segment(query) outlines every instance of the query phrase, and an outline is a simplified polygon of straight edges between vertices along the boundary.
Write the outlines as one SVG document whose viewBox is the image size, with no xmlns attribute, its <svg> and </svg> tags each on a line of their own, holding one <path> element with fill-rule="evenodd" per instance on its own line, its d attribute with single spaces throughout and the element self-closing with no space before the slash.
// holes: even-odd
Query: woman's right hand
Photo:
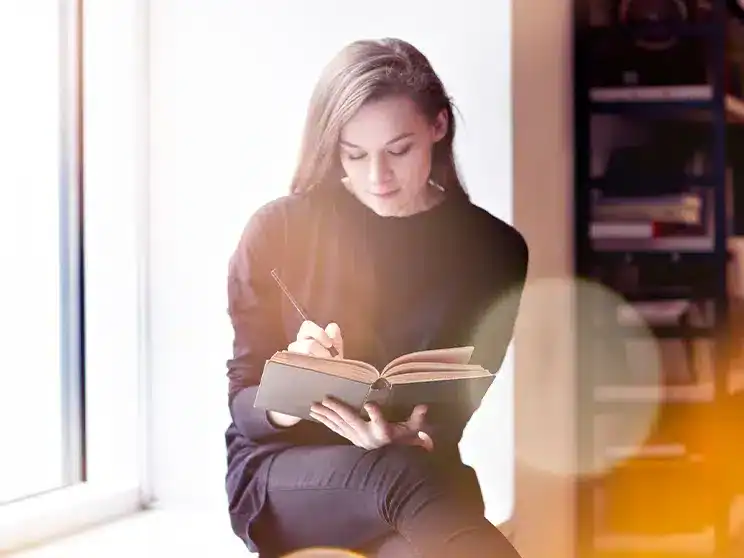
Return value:
<svg viewBox="0 0 744 558">
<path fill-rule="evenodd" d="M 297 333 L 296 340 L 289 345 L 287 350 L 296 353 L 331 358 L 330 348 L 334 346 L 338 354 L 337 358 L 343 358 L 343 340 L 339 326 L 335 323 L 330 323 L 325 329 L 311 321 L 304 321 Z M 269 411 L 268 416 L 270 421 L 276 425 L 282 427 L 292 426 L 300 422 L 301 418 L 279 412 Z"/>
<path fill-rule="evenodd" d="M 329 358 L 332 356 L 330 352 L 331 347 L 334 347 L 338 353 L 337 358 L 343 358 L 343 340 L 341 334 L 340 327 L 335 323 L 331 323 L 324 329 L 317 324 L 311 321 L 304 321 L 301 326 L 297 334 L 295 341 L 290 344 L 287 350 L 291 352 Z"/>
</svg>

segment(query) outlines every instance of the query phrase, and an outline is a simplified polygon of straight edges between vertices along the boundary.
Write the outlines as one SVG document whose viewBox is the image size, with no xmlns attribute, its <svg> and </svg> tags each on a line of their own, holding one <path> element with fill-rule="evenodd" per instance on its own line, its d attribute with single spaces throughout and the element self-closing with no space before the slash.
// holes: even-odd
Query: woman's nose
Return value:
<svg viewBox="0 0 744 558">
<path fill-rule="evenodd" d="M 390 181 L 392 174 L 390 166 L 385 157 L 374 157 L 370 163 L 369 176 L 370 183 L 373 185 L 377 185 L 384 184 Z"/>
</svg>

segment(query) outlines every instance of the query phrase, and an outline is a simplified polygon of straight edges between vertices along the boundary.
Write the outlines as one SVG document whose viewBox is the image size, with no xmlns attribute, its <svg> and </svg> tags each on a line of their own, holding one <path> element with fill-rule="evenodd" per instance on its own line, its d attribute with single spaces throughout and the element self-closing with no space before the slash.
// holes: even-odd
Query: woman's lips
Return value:
<svg viewBox="0 0 744 558">
<path fill-rule="evenodd" d="M 377 192 L 369 192 L 372 196 L 383 199 L 392 197 L 398 193 L 400 189 L 392 189 L 394 190 L 389 190 Z"/>
</svg>

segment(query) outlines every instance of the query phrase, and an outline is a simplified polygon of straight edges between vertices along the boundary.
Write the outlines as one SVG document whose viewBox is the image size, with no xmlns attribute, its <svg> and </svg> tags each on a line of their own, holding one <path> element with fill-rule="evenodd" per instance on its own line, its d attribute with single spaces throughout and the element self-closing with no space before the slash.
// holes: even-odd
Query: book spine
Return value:
<svg viewBox="0 0 744 558">
<path fill-rule="evenodd" d="M 381 408 L 385 406 L 390 396 L 391 390 L 391 385 L 385 378 L 380 378 L 371 384 L 363 404 L 372 403 L 377 404 Z M 362 410 L 363 414 L 368 418 L 366 411 Z"/>
</svg>

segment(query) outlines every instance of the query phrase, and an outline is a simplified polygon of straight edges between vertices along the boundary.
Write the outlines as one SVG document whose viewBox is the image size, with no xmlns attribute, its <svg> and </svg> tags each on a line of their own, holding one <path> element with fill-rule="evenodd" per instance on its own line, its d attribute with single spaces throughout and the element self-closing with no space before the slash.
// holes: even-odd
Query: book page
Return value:
<svg viewBox="0 0 744 558">
<path fill-rule="evenodd" d="M 385 366 L 381 375 L 386 376 L 393 369 L 401 365 L 414 362 L 439 363 L 446 363 L 458 365 L 464 365 L 468 364 L 472 356 L 474 349 L 471 345 L 464 347 L 459 347 L 421 351 L 407 354 L 398 357 Z"/>
<path fill-rule="evenodd" d="M 449 363 L 433 362 L 407 362 L 398 365 L 384 373 L 382 377 L 388 379 L 404 375 L 408 375 L 413 373 L 422 374 L 427 374 L 433 378 L 438 377 L 441 373 L 458 371 L 456 372 L 467 375 L 479 375 L 485 369 L 478 365 L 465 364 L 463 365 Z"/>
<path fill-rule="evenodd" d="M 372 382 L 377 379 L 380 375 L 376 368 L 367 363 L 349 359 L 327 358 L 289 352 L 291 351 L 282 351 L 274 354 L 271 360 L 282 363 L 310 369 L 336 376 L 346 378 L 367 382 Z"/>
<path fill-rule="evenodd" d="M 433 372 L 431 370 L 425 371 L 410 371 L 403 374 L 398 374 L 388 379 L 391 385 L 424 382 L 441 381 L 468 378 L 477 378 L 491 376 L 490 372 L 479 366 L 474 369 L 444 369 Z"/>
</svg>

